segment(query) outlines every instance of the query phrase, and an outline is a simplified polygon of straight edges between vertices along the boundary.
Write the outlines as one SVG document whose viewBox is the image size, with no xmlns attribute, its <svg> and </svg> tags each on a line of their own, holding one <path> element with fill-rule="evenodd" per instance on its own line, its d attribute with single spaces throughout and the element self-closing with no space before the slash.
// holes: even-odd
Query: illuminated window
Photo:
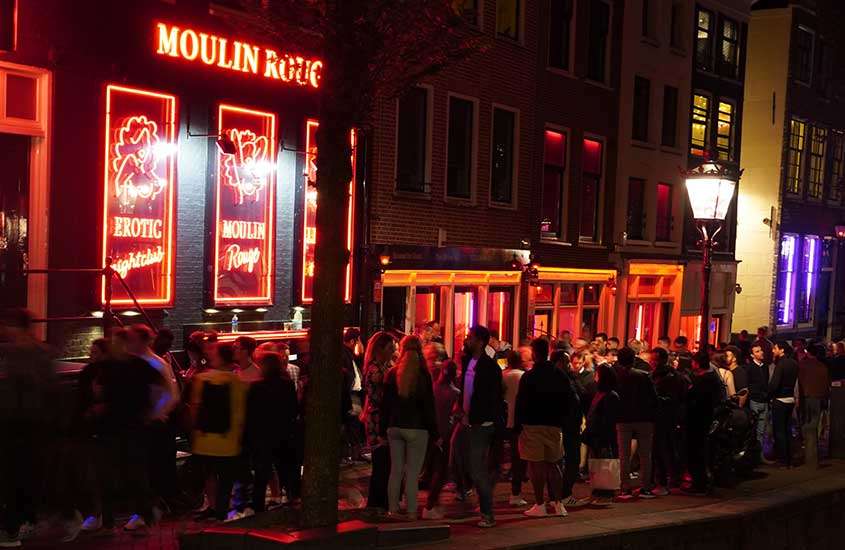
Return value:
<svg viewBox="0 0 845 550">
<path fill-rule="evenodd" d="M 665 183 L 657 183 L 657 190 L 656 213 L 655 239 L 658 241 L 671 241 L 672 217 L 672 185 Z"/>
<path fill-rule="evenodd" d="M 682 1 L 674 0 L 671 7 L 670 18 L 670 45 L 675 48 L 684 49 L 683 29 L 685 21 L 683 11 L 684 10 Z"/>
<path fill-rule="evenodd" d="M 570 56 L 571 30 L 573 10 L 573 0 L 550 0 L 549 38 L 548 61 L 550 67 L 566 70 L 570 70 Z"/>
<path fill-rule="evenodd" d="M 628 189 L 627 225 L 627 238 L 634 240 L 643 240 L 646 217 L 645 206 L 645 180 L 638 178 L 630 178 Z"/>
<path fill-rule="evenodd" d="M 597 333 L 601 300 L 603 293 L 603 285 L 599 283 L 560 283 L 558 293 L 558 306 L 556 320 L 556 331 L 558 335 L 565 331 L 569 331 L 574 337 L 582 337 L 589 338 Z"/>
<path fill-rule="evenodd" d="M 460 288 L 455 288 L 453 302 L 454 306 L 453 311 L 453 353 L 457 355 L 463 348 L 463 344 L 468 334 L 470 328 L 476 324 L 477 309 L 477 293 L 475 288 Z"/>
<path fill-rule="evenodd" d="M 473 175 L 473 151 L 475 104 L 471 101 L 454 97 L 449 97 L 449 106 L 448 148 L 447 171 L 447 195 L 451 197 L 470 199 L 471 195 L 471 190 Z"/>
<path fill-rule="evenodd" d="M 634 83 L 633 113 L 632 130 L 632 139 L 647 142 L 649 139 L 649 114 L 650 92 L 650 80 L 639 76 L 635 76 Z"/>
<path fill-rule="evenodd" d="M 828 198 L 832 201 L 838 202 L 842 199 L 843 178 L 845 178 L 845 134 L 840 131 L 834 131 L 832 135 L 831 152 L 832 152 L 831 171 L 831 180 L 828 189 Z"/>
<path fill-rule="evenodd" d="M 607 79 L 607 70 L 609 47 L 610 7 L 604 0 L 590 0 L 589 7 L 588 47 L 587 60 L 587 78 L 597 82 L 605 83 Z"/>
<path fill-rule="evenodd" d="M 440 321 L 440 287 L 417 287 L 415 297 L 415 312 L 414 323 L 419 329 L 423 325 L 432 321 Z"/>
<path fill-rule="evenodd" d="M 664 86 L 662 131 L 661 138 L 661 145 L 668 147 L 677 147 L 678 102 L 678 89 L 672 86 Z"/>
<path fill-rule="evenodd" d="M 496 5 L 496 32 L 498 36 L 506 37 L 517 41 L 520 37 L 519 27 L 520 25 L 520 12 L 521 8 L 519 0 L 497 0 Z"/>
<path fill-rule="evenodd" d="M 581 216 L 579 226 L 579 238 L 582 240 L 595 241 L 599 240 L 598 228 L 600 195 L 603 172 L 603 143 L 595 139 L 584 138 L 582 146 L 582 159 L 580 205 Z"/>
<path fill-rule="evenodd" d="M 819 199 L 823 197 L 825 174 L 825 167 L 826 159 L 828 130 L 820 127 L 813 126 L 810 128 L 809 165 L 808 186 L 807 191 L 808 197 Z"/>
<path fill-rule="evenodd" d="M 717 134 L 716 139 L 716 147 L 719 159 L 724 160 L 734 160 L 734 155 L 733 144 L 734 140 L 733 133 L 735 121 L 734 112 L 734 106 L 730 103 L 723 101 L 719 101 L 718 106 Z"/>
<path fill-rule="evenodd" d="M 801 262 L 799 274 L 800 278 L 796 286 L 798 290 L 798 297 L 796 301 L 797 311 L 796 321 L 802 325 L 814 322 L 814 311 L 818 280 L 819 261 L 821 254 L 820 237 L 808 235 L 803 237 L 802 242 Z"/>
<path fill-rule="evenodd" d="M 491 287 L 487 295 L 487 319 L 485 325 L 492 333 L 497 333 L 499 340 L 511 341 L 512 337 L 512 322 L 513 314 L 512 310 L 513 298 L 513 288 L 497 287 Z"/>
<path fill-rule="evenodd" d="M 794 321 L 795 301 L 795 275 L 797 260 L 798 237 L 793 234 L 784 234 L 781 238 L 778 265 L 777 296 L 777 325 L 792 325 Z"/>
<path fill-rule="evenodd" d="M 558 238 L 563 237 L 563 225 L 562 218 L 564 194 L 564 181 L 566 154 L 566 134 L 560 131 L 546 129 L 544 136 L 544 166 L 541 223 L 541 231 L 543 236 Z"/>
<path fill-rule="evenodd" d="M 696 14 L 696 32 L 695 55 L 695 63 L 697 68 L 702 70 L 709 71 L 713 71 L 713 37 L 714 17 L 712 12 L 699 8 Z"/>
<path fill-rule="evenodd" d="M 462 17 L 468 22 L 474 25 L 478 23 L 478 9 L 477 0 L 452 0 L 452 6 L 455 12 Z"/>
<path fill-rule="evenodd" d="M 17 0 L 0 0 L 0 51 L 12 51 L 16 49 L 17 17 Z"/>
<path fill-rule="evenodd" d="M 513 192 L 515 143 L 516 113 L 512 111 L 498 108 L 494 108 L 493 113 L 492 164 L 490 193 L 492 202 L 509 204 L 513 202 Z"/>
<path fill-rule="evenodd" d="M 428 131 L 428 89 L 420 87 L 414 87 L 407 91 L 399 100 L 397 158 L 397 190 L 419 192 L 428 192 L 428 184 L 426 174 L 428 147 L 427 139 Z"/>
<path fill-rule="evenodd" d="M 725 18 L 722 21 L 722 28 L 719 63 L 721 74 L 730 78 L 737 78 L 739 74 L 739 26 L 737 22 Z"/>
<path fill-rule="evenodd" d="M 790 131 L 787 155 L 787 161 L 786 182 L 785 187 L 787 192 L 797 194 L 801 191 L 803 184 L 803 158 L 805 145 L 806 123 L 795 119 L 790 120 Z"/>
<path fill-rule="evenodd" d="M 812 80 L 815 36 L 813 32 L 802 27 L 796 29 L 794 38 L 795 44 L 792 50 L 793 55 L 792 62 L 792 70 L 794 79 L 799 82 L 810 85 Z"/>
<path fill-rule="evenodd" d="M 710 97 L 700 94 L 695 94 L 693 98 L 692 114 L 690 124 L 690 153 L 694 155 L 703 156 L 707 150 L 710 143 L 709 131 L 710 111 Z"/>
</svg>

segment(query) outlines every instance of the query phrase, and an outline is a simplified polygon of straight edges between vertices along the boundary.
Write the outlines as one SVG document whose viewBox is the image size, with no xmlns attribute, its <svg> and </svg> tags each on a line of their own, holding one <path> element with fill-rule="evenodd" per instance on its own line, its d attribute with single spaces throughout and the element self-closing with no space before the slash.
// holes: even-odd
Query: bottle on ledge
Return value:
<svg viewBox="0 0 845 550">
<path fill-rule="evenodd" d="M 237 313 L 235 313 L 232 318 L 231 323 L 231 332 L 236 334 L 239 330 L 239 321 Z"/>
</svg>

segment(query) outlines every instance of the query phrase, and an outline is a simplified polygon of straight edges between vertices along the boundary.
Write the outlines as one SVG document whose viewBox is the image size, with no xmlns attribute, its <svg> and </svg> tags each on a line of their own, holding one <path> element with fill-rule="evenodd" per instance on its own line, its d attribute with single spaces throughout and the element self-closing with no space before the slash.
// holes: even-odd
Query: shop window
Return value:
<svg viewBox="0 0 845 550">
<path fill-rule="evenodd" d="M 5 51 L 12 51 L 16 49 L 17 17 L 17 0 L 0 0 L 0 50 Z"/>
<path fill-rule="evenodd" d="M 533 300 L 535 304 L 551 304 L 554 299 L 554 284 L 541 284 L 533 287 Z"/>
<path fill-rule="evenodd" d="M 587 78 L 596 82 L 606 83 L 609 46 L 610 6 L 605 0 L 590 0 L 589 7 L 588 47 L 587 56 Z"/>
<path fill-rule="evenodd" d="M 598 230 L 599 206 L 603 167 L 603 142 L 594 139 L 584 138 L 582 148 L 582 182 L 580 200 L 580 211 L 579 236 L 581 240 L 595 241 L 599 240 Z"/>
<path fill-rule="evenodd" d="M 697 349 L 700 334 L 701 324 L 701 315 L 681 316 L 679 335 L 686 337 L 690 341 L 691 349 Z M 718 340 L 720 332 L 721 316 L 712 316 L 708 330 L 708 341 L 710 345 L 718 346 Z"/>
<path fill-rule="evenodd" d="M 0 308 L 25 308 L 27 304 L 27 278 L 24 271 L 27 267 L 28 244 L 30 148 L 30 140 L 28 136 L 0 133 L 0 148 L 4 152 L 0 157 L 0 172 L 3 176 L 0 180 L 0 264 L 3 270 L 0 279 Z"/>
<path fill-rule="evenodd" d="M 719 62 L 720 66 L 720 74 L 729 78 L 736 79 L 739 74 L 739 27 L 738 23 L 725 17 L 722 21 L 722 26 Z"/>
<path fill-rule="evenodd" d="M 644 229 L 646 220 L 645 203 L 645 180 L 638 178 L 629 178 L 627 218 L 627 238 L 633 240 L 644 240 Z"/>
<path fill-rule="evenodd" d="M 546 128 L 544 136 L 544 168 L 541 225 L 541 232 L 544 237 L 561 238 L 563 234 L 563 224 L 562 220 L 564 189 L 565 162 L 566 158 L 566 133 Z"/>
<path fill-rule="evenodd" d="M 407 91 L 399 100 L 397 158 L 397 190 L 423 193 L 428 191 L 428 186 L 426 174 L 428 151 L 428 98 L 429 92 L 426 88 L 414 87 Z"/>
<path fill-rule="evenodd" d="M 718 106 L 717 134 L 716 141 L 716 147 L 719 159 L 724 160 L 734 160 L 734 128 L 735 122 L 734 105 L 725 101 L 719 101 Z"/>
<path fill-rule="evenodd" d="M 798 27 L 795 32 L 795 45 L 792 49 L 793 53 L 792 66 L 793 77 L 796 81 L 810 86 L 812 80 L 815 36 L 813 32 L 803 27 Z"/>
<path fill-rule="evenodd" d="M 837 203 L 842 199 L 842 192 L 845 175 L 845 135 L 840 131 L 835 131 L 832 133 L 831 150 L 832 157 L 831 166 L 831 180 L 828 189 L 828 199 Z"/>
<path fill-rule="evenodd" d="M 37 120 L 37 79 L 34 77 L 9 73 L 6 73 L 6 117 L 22 119 L 33 121 Z"/>
<path fill-rule="evenodd" d="M 683 28 L 684 21 L 683 4 L 681 0 L 674 0 L 672 3 L 670 15 L 670 46 L 679 49 L 684 49 Z"/>
<path fill-rule="evenodd" d="M 487 318 L 485 326 L 492 332 L 498 334 L 499 339 L 510 342 L 512 337 L 513 301 L 513 288 L 501 288 L 491 287 L 487 296 Z"/>
<path fill-rule="evenodd" d="M 580 327 L 578 319 L 579 308 L 576 306 L 558 307 L 557 324 L 557 330 L 558 336 L 565 331 L 567 331 L 575 337 L 580 336 Z"/>
<path fill-rule="evenodd" d="M 655 240 L 662 241 L 666 242 L 671 241 L 672 217 L 672 185 L 665 183 L 657 183 Z"/>
<path fill-rule="evenodd" d="M 550 0 L 548 62 L 550 67 L 565 70 L 570 70 L 570 58 L 573 6 L 573 0 Z"/>
<path fill-rule="evenodd" d="M 448 147 L 447 174 L 447 196 L 466 199 L 471 198 L 471 190 L 473 174 L 473 150 L 475 105 L 472 101 L 450 96 L 449 105 Z"/>
<path fill-rule="evenodd" d="M 417 287 L 415 298 L 415 310 L 414 325 L 418 328 L 427 323 L 433 321 L 440 321 L 440 289 L 437 287 Z"/>
<path fill-rule="evenodd" d="M 662 122 L 661 145 L 673 148 L 677 146 L 678 101 L 678 88 L 671 86 L 664 86 Z"/>
<path fill-rule="evenodd" d="M 814 309 L 818 284 L 819 262 L 821 253 L 819 236 L 804 236 L 802 240 L 801 263 L 799 272 L 801 279 L 796 286 L 800 289 L 797 304 L 797 323 L 802 324 L 811 324 L 814 320 Z"/>
<path fill-rule="evenodd" d="M 453 303 L 453 341 L 454 345 L 452 349 L 453 355 L 457 357 L 462 349 L 464 342 L 468 335 L 469 329 L 476 324 L 477 306 L 477 294 L 475 289 L 459 287 L 455 289 Z"/>
<path fill-rule="evenodd" d="M 583 304 L 586 306 L 595 306 L 599 305 L 600 301 L 601 293 L 602 289 L 602 285 L 593 283 L 583 285 L 584 292 L 583 297 Z"/>
<path fill-rule="evenodd" d="M 580 337 L 590 341 L 594 338 L 597 332 L 599 309 L 597 308 L 583 308 L 580 329 Z"/>
<path fill-rule="evenodd" d="M 795 292 L 797 259 L 798 236 L 793 234 L 784 234 L 781 238 L 778 262 L 777 299 L 777 319 L 778 325 L 787 325 L 791 326 L 794 322 L 795 300 Z"/>
<path fill-rule="evenodd" d="M 478 0 L 452 0 L 452 7 L 456 14 L 457 14 L 463 18 L 469 23 L 476 26 L 478 22 Z"/>
<path fill-rule="evenodd" d="M 650 80 L 639 76 L 635 76 L 634 83 L 632 134 L 632 139 L 645 142 L 649 141 L 649 114 L 650 92 Z"/>
<path fill-rule="evenodd" d="M 787 154 L 787 164 L 785 188 L 786 192 L 796 194 L 800 193 L 803 186 L 803 160 L 805 144 L 806 128 L 806 123 L 795 119 L 791 119 L 790 124 L 790 130 Z"/>
<path fill-rule="evenodd" d="M 513 200 L 514 162 L 515 147 L 516 113 L 510 110 L 494 108 L 493 113 L 493 124 L 491 186 L 491 202 L 511 204 Z"/>
<path fill-rule="evenodd" d="M 696 31 L 695 54 L 695 60 L 696 68 L 707 71 L 713 71 L 713 39 L 714 17 L 712 12 L 704 9 L 698 8 L 696 14 Z"/>
<path fill-rule="evenodd" d="M 497 36 L 505 37 L 514 40 L 520 40 L 520 14 L 521 8 L 519 0 L 496 0 L 496 30 Z"/>
<path fill-rule="evenodd" d="M 628 321 L 629 331 L 629 338 L 634 338 L 645 341 L 650 343 L 660 336 L 655 331 L 658 315 L 658 311 L 659 303 L 654 302 L 652 303 L 635 303 L 629 304 L 629 317 Z"/>
<path fill-rule="evenodd" d="M 809 171 L 808 178 L 807 195 L 812 198 L 821 199 L 824 191 L 825 171 L 828 129 L 812 126 L 810 130 L 809 159 Z"/>
<path fill-rule="evenodd" d="M 529 320 L 530 325 L 532 328 L 532 337 L 551 336 L 552 322 L 552 309 L 538 309 L 540 310 L 535 310 L 533 315 Z"/>
<path fill-rule="evenodd" d="M 709 130 L 710 118 L 710 99 L 707 95 L 695 94 L 693 98 L 692 115 L 690 121 L 690 153 L 699 156 L 704 156 L 710 144 Z"/>
</svg>

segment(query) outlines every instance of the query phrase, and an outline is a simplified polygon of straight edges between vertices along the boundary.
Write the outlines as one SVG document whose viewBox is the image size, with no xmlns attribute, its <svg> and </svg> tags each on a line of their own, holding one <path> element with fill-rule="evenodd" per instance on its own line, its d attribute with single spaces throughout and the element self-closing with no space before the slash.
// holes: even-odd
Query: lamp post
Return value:
<svg viewBox="0 0 845 550">
<path fill-rule="evenodd" d="M 710 309 L 710 280 L 712 269 L 711 251 L 716 244 L 715 237 L 720 233 L 742 171 L 721 162 L 707 159 L 696 168 L 688 171 L 682 171 L 696 226 L 701 236 L 697 244 L 702 249 L 702 277 L 699 344 L 699 350 L 705 350 L 709 339 Z"/>
</svg>

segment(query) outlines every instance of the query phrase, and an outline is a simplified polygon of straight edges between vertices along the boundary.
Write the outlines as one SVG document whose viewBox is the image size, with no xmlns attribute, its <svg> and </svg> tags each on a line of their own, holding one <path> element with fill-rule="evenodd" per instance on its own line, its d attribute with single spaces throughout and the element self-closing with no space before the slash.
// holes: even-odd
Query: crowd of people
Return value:
<svg viewBox="0 0 845 550">
<path fill-rule="evenodd" d="M 372 463 L 368 494 L 355 502 L 389 518 L 442 519 L 441 494 L 450 481 L 460 502 L 477 495 L 480 528 L 494 527 L 494 487 L 499 480 L 510 479 L 509 505 L 532 517 L 565 516 L 570 508 L 662 496 L 676 490 L 705 495 L 713 485 L 708 433 L 717 407 L 729 400 L 755 420 L 758 462 L 793 467 L 792 428 L 796 421 L 803 434 L 806 464 L 817 465 L 819 422 L 827 405 L 831 380 L 845 378 L 845 343 L 770 341 L 764 328 L 753 338 L 743 331 L 731 344 L 692 351 L 686 337 L 660 338 L 654 347 L 635 339 L 624 342 L 601 333 L 587 340 L 570 334 L 526 340 L 516 350 L 481 325 L 470 328 L 462 350 L 448 358 L 437 323 L 428 323 L 411 336 L 377 331 L 363 344 L 360 331 L 349 328 L 343 335 L 340 433 L 344 443 L 339 459 Z M 114 533 L 116 509 L 131 513 L 121 528 L 141 535 L 183 496 L 186 475 L 177 471 L 177 434 L 186 434 L 190 447 L 188 467 L 203 503 L 194 511 L 196 519 L 223 521 L 239 519 L 299 498 L 305 421 L 302 414 L 307 382 L 307 360 L 295 366 L 285 343 L 257 342 L 246 334 L 226 343 L 213 332 L 194 332 L 185 343 L 186 363 L 183 368 L 170 351 L 174 335 L 142 325 L 115 329 L 91 345 L 90 359 L 76 379 L 71 400 L 58 382 L 51 352 L 32 336 L 26 312 L 6 312 L 0 324 L 0 429 L 4 435 L 0 466 L 0 547 L 18 547 L 48 513 L 60 519 L 62 541 L 72 541 L 81 533 Z M 590 497 L 576 497 L 575 483 L 589 481 L 591 459 L 618 461 L 618 487 L 594 487 Z M 765 454 L 768 433 L 774 438 L 774 454 Z M 522 492 L 526 479 L 533 490 L 528 503 Z"/>
</svg>

